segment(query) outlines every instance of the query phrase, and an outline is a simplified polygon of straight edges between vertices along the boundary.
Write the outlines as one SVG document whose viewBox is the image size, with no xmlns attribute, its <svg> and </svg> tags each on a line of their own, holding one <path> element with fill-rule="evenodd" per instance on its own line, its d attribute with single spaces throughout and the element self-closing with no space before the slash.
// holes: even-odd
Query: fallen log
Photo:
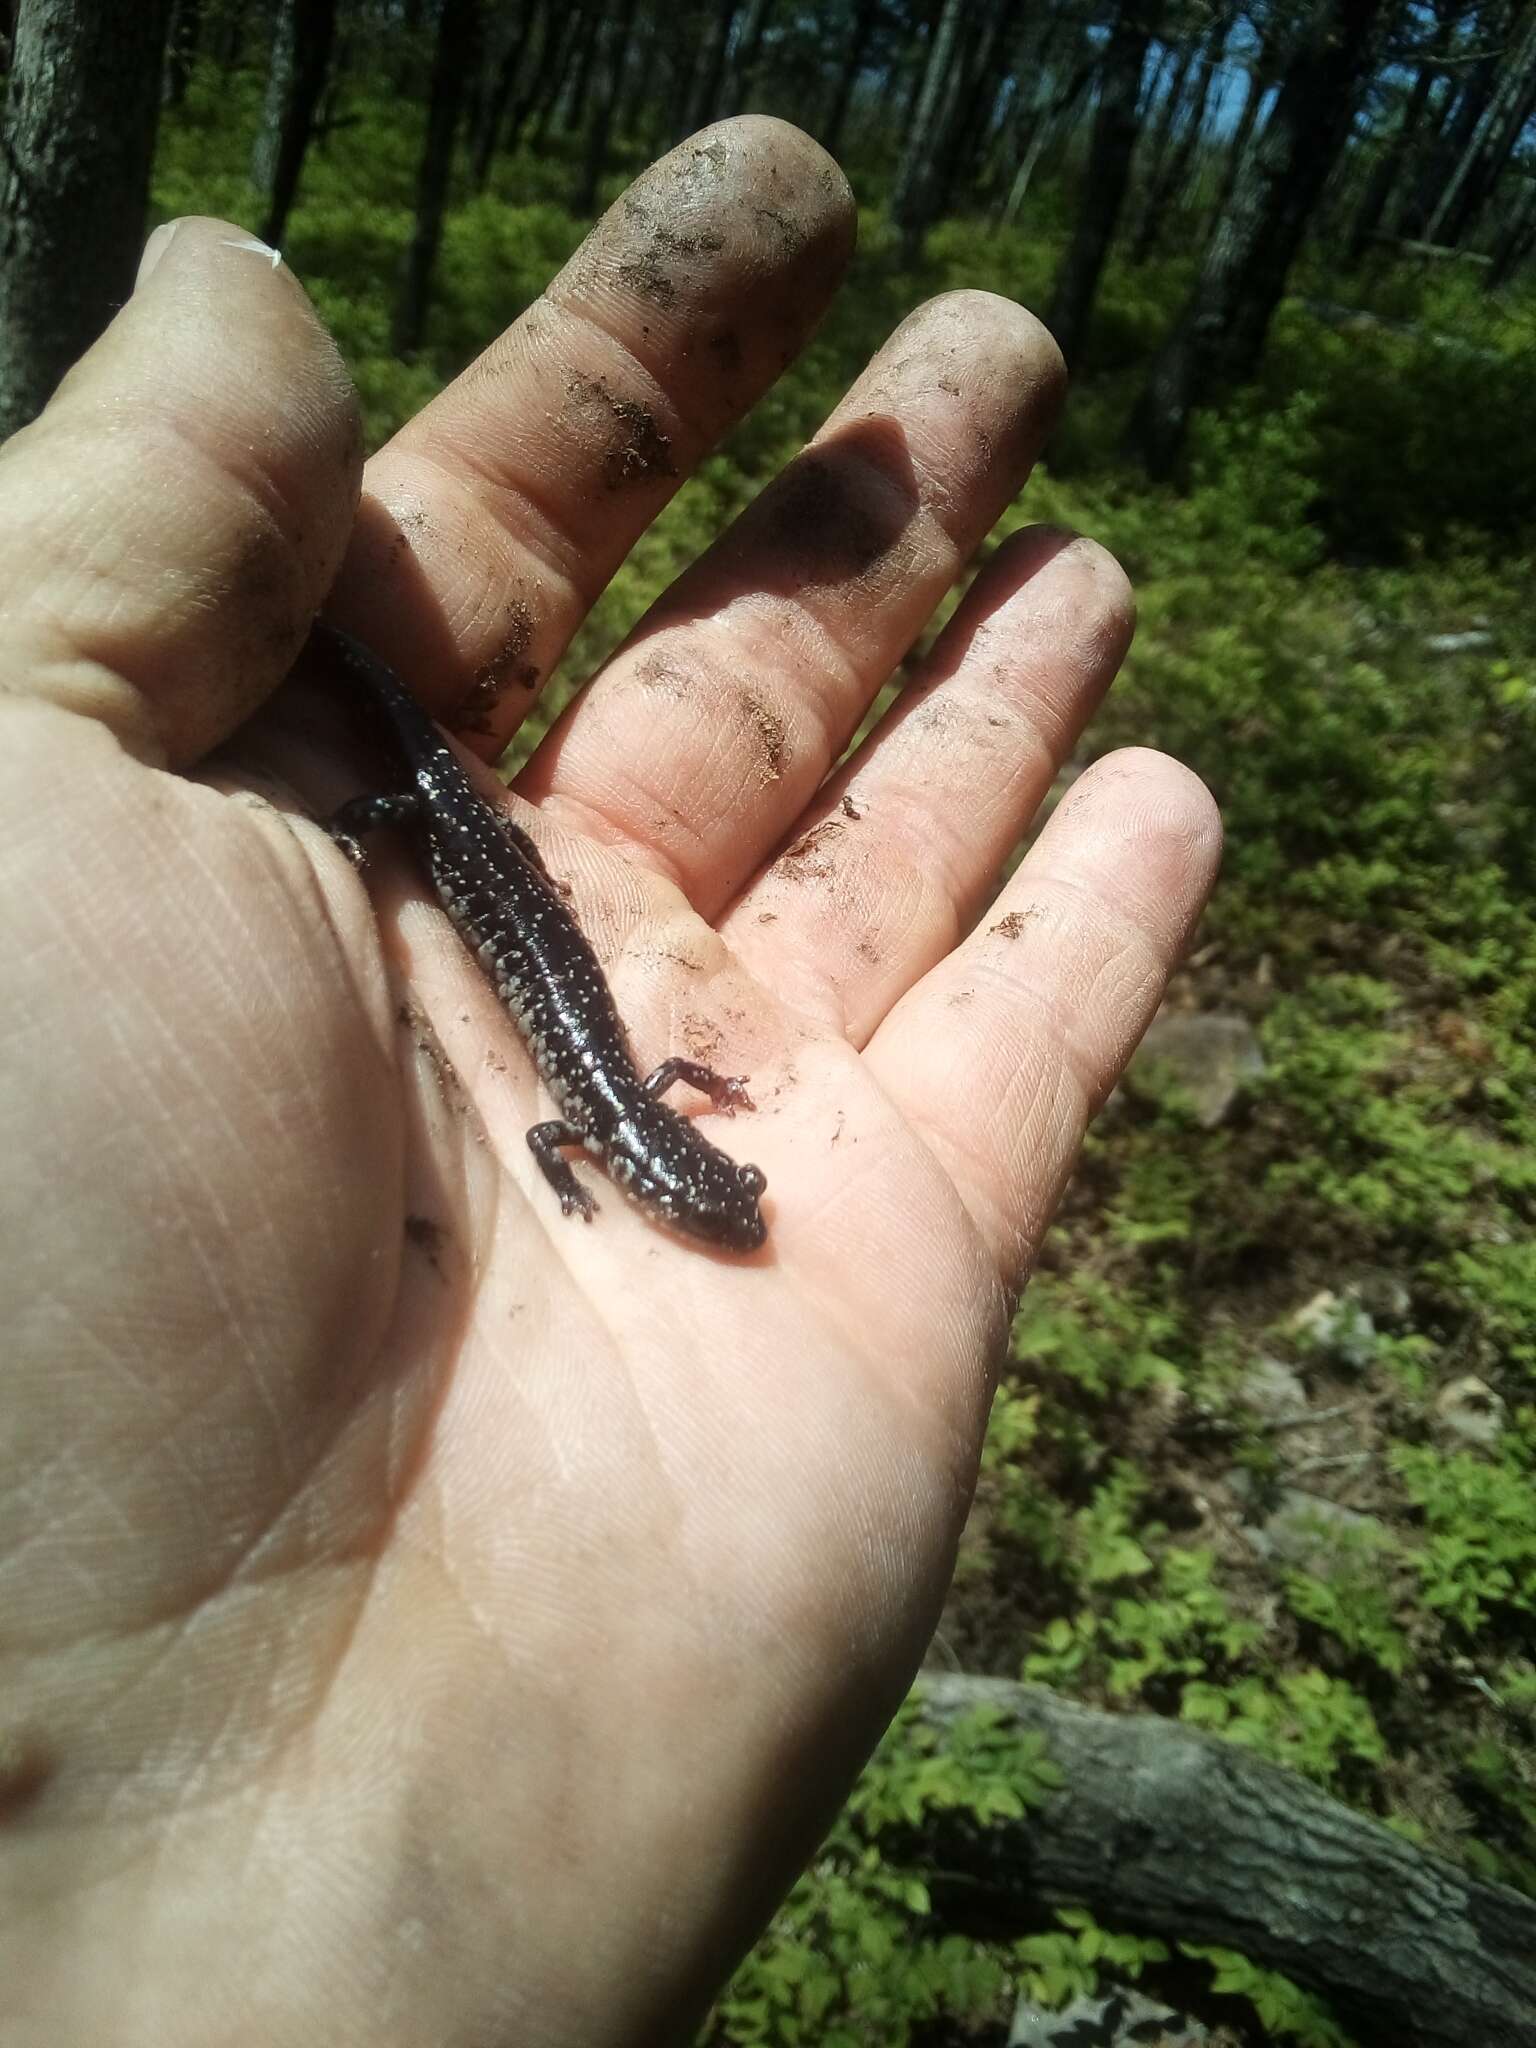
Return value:
<svg viewBox="0 0 1536 2048">
<path fill-rule="evenodd" d="M 938 1672 L 922 1675 L 913 1696 L 921 1716 L 940 1725 L 982 1705 L 1043 1737 L 1065 1783 L 1020 1820 L 942 1832 L 938 1858 L 1003 1931 L 1038 1925 L 1042 1905 L 1080 1903 L 1106 1923 L 1178 1941 L 1233 1948 L 1325 1998 L 1363 2041 L 1412 2048 L 1536 2048 L 1536 1899 L 1472 1876 L 1237 1745 L 1154 1715 L 1113 1715 L 1079 1706 L 1040 1686 Z"/>
</svg>

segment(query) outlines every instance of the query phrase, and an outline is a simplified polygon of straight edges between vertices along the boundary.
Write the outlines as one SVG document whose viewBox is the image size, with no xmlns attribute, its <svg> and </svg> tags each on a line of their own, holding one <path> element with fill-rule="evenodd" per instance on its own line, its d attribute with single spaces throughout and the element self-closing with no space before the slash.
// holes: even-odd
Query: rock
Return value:
<svg viewBox="0 0 1536 2048">
<path fill-rule="evenodd" d="M 1491 631 L 1474 631 L 1450 632 L 1429 636 L 1422 643 L 1425 654 L 1445 656 L 1486 650 L 1494 645 L 1494 636 Z"/>
<path fill-rule="evenodd" d="M 1352 1275 L 1342 1290 L 1346 1298 L 1360 1306 L 1377 1326 L 1402 1327 L 1410 1322 L 1412 1307 L 1412 1295 L 1409 1286 L 1399 1274 L 1385 1269 L 1366 1269 Z"/>
<path fill-rule="evenodd" d="M 1268 1355 L 1259 1355 L 1245 1371 L 1237 1389 L 1237 1396 L 1242 1405 L 1272 1421 L 1303 1414 L 1309 1405 L 1306 1389 L 1299 1375 L 1288 1365 Z"/>
<path fill-rule="evenodd" d="M 1435 1408 L 1437 1427 L 1441 1433 L 1481 1448 L 1492 1448 L 1506 1425 L 1506 1405 L 1501 1396 L 1482 1379 L 1469 1375 L 1448 1383 L 1436 1397 Z"/>
<path fill-rule="evenodd" d="M 1372 1363 L 1377 1351 L 1376 1327 L 1371 1316 L 1359 1301 L 1341 1297 L 1330 1290 L 1322 1290 L 1289 1318 L 1288 1329 L 1311 1351 L 1333 1364 L 1359 1373 Z"/>
<path fill-rule="evenodd" d="M 1391 1541 L 1379 1517 L 1345 1507 L 1296 1487 L 1283 1488 L 1278 1506 L 1261 1527 L 1248 1527 L 1248 1539 L 1259 1555 L 1302 1568 L 1326 1579 L 1333 1568 L 1358 1566 L 1363 1549 L 1386 1549 Z"/>
<path fill-rule="evenodd" d="M 1078 1999 L 1059 2011 L 1046 2011 L 1020 1995 L 1008 2038 L 1008 2048 L 1141 2048 L 1141 2044 L 1156 2044 L 1156 2048 L 1204 2048 L 1213 2038 L 1202 2024 L 1129 1987 Z"/>
<path fill-rule="evenodd" d="M 1203 1013 L 1164 1013 L 1155 1019 L 1132 1063 L 1132 1075 L 1145 1081 L 1153 1068 L 1159 1069 L 1187 1097 L 1201 1126 L 1212 1129 L 1223 1121 L 1245 1086 L 1264 1074 L 1265 1064 L 1257 1034 L 1247 1019 L 1234 1013 Z"/>
</svg>

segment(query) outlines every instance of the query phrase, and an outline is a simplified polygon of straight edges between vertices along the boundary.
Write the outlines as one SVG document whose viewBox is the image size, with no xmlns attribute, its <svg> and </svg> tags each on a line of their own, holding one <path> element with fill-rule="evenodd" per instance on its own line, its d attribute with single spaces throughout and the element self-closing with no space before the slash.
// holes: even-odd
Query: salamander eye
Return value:
<svg viewBox="0 0 1536 2048">
<path fill-rule="evenodd" d="M 742 1191 L 754 1197 L 762 1194 L 766 1188 L 766 1177 L 760 1168 L 751 1164 L 742 1164 L 737 1166 L 737 1180 Z"/>
</svg>

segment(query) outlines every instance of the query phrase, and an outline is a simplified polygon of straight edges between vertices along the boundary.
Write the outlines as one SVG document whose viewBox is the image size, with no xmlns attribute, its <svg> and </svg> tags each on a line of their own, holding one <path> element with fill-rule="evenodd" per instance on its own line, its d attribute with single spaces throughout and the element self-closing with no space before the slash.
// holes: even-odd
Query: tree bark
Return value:
<svg viewBox="0 0 1536 2048">
<path fill-rule="evenodd" d="M 1120 0 L 1105 55 L 1086 178 L 1079 200 L 1075 230 L 1054 282 L 1046 320 L 1070 366 L 1078 360 L 1108 252 L 1125 198 L 1137 136 L 1136 109 L 1148 46 L 1156 27 L 1157 0 Z"/>
<path fill-rule="evenodd" d="M 1354 220 L 1344 258 L 1347 267 L 1356 268 L 1364 257 L 1381 224 L 1399 176 L 1412 157 L 1416 141 L 1421 133 L 1436 75 L 1432 62 L 1421 63 L 1396 131 L 1383 148 L 1370 177 Z M 1449 16 L 1438 29 L 1430 55 L 1442 56 L 1449 36 Z"/>
<path fill-rule="evenodd" d="M 1011 227 L 1017 220 L 1039 161 L 1060 126 L 1070 117 L 1091 83 L 1096 66 L 1092 58 L 1083 53 L 1080 40 L 1078 51 L 1068 72 L 1065 85 L 1055 92 L 1048 83 L 1042 96 L 1036 99 L 1027 118 L 1026 139 L 1000 214 L 1001 224 Z"/>
<path fill-rule="evenodd" d="M 579 11 L 568 5 L 560 5 L 553 18 L 554 43 L 549 67 L 541 66 L 541 80 L 534 100 L 528 111 L 533 123 L 529 141 L 534 148 L 542 147 L 564 94 L 573 63 L 580 49 L 582 17 Z"/>
<path fill-rule="evenodd" d="M 1171 144 L 1173 133 L 1182 111 L 1188 79 L 1196 58 L 1196 43 L 1188 37 L 1177 50 L 1168 51 L 1163 66 L 1153 67 L 1157 74 L 1151 92 L 1162 90 L 1163 96 L 1150 136 L 1142 146 L 1149 192 L 1156 186 Z M 1140 115 L 1141 126 L 1145 126 L 1146 116 L 1157 102 L 1154 96 Z M 1164 90 L 1160 75 L 1171 59 L 1171 74 Z"/>
<path fill-rule="evenodd" d="M 336 0 L 284 0 L 276 28 L 266 110 L 252 179 L 268 194 L 268 209 L 260 234 L 273 247 L 280 245 L 298 187 L 330 61 L 336 26 Z"/>
<path fill-rule="evenodd" d="M 41 410 L 67 368 L 91 345 L 131 291 L 141 248 L 161 94 L 169 0 L 142 0 L 131 8 L 116 0 L 25 0 L 18 16 L 0 165 L 0 439 L 19 429 Z"/>
<path fill-rule="evenodd" d="M 1449 109 L 1435 148 L 1426 159 L 1416 190 L 1398 223 L 1398 232 L 1408 240 L 1425 236 L 1426 226 L 1446 186 L 1466 152 L 1499 84 L 1501 50 L 1489 47 L 1467 70 L 1460 92 Z M 1489 27 L 1487 39 L 1496 44 L 1502 42 L 1501 28 L 1480 22 L 1480 28 Z"/>
<path fill-rule="evenodd" d="M 583 132 L 593 78 L 597 73 L 606 27 L 609 0 L 589 0 L 578 10 L 586 32 L 579 35 L 578 50 L 563 126 L 567 132 L 578 133 Z"/>
<path fill-rule="evenodd" d="M 175 0 L 170 22 L 162 87 L 162 105 L 179 107 L 184 101 L 201 35 L 203 0 Z"/>
<path fill-rule="evenodd" d="M 949 212 L 956 205 L 956 195 L 973 189 L 975 160 L 992 128 L 1000 84 L 999 58 L 1013 24 L 1013 11 L 1007 0 L 986 0 L 979 24 L 972 22 L 972 39 L 947 107 L 939 145 L 934 216 Z"/>
<path fill-rule="evenodd" d="M 1249 72 L 1242 108 L 1234 128 L 1213 210 L 1213 219 L 1218 221 L 1226 216 L 1239 178 L 1244 169 L 1259 109 L 1271 82 L 1264 67 L 1262 51 Z"/>
<path fill-rule="evenodd" d="M 729 62 L 726 81 L 720 97 L 719 109 L 721 116 L 737 114 L 744 110 L 754 87 L 764 34 L 773 0 L 747 0 L 739 33 Z"/>
<path fill-rule="evenodd" d="M 1154 360 L 1148 385 L 1131 424 L 1130 437 L 1153 476 L 1168 477 L 1179 459 L 1191 414 L 1222 381 L 1242 381 L 1255 371 L 1277 305 L 1309 220 L 1347 135 L 1352 109 L 1385 0 L 1318 0 L 1288 65 L 1278 100 L 1238 182 L 1226 213 L 1215 224 L 1194 291 L 1175 327 Z"/>
<path fill-rule="evenodd" d="M 924 1847 L 944 1876 L 928 1880 L 939 1917 L 984 1916 L 989 1930 L 1005 1936 L 1038 1924 L 1043 1905 L 1083 1903 L 1102 1921 L 1180 1941 L 1232 1948 L 1325 1997 L 1364 2040 L 1406 2048 L 1536 2048 L 1536 1902 L 1511 1889 L 1483 1882 L 1235 1744 L 1151 1715 L 1113 1715 L 1074 1705 L 1044 1687 L 936 1672 L 921 1677 L 915 1694 L 921 1714 L 939 1726 L 982 1706 L 1043 1737 L 1064 1786 L 1016 1822 L 947 1829 Z"/>
<path fill-rule="evenodd" d="M 575 199 L 576 211 L 590 214 L 595 208 L 599 187 L 607 166 L 609 141 L 634 23 L 636 0 L 616 0 L 617 12 L 602 22 L 603 47 L 599 56 L 600 75 L 588 123 L 582 175 Z"/>
<path fill-rule="evenodd" d="M 1497 86 L 1425 229 L 1425 238 L 1458 246 L 1463 242 L 1511 154 L 1536 104 L 1536 21 L 1528 21 L 1517 51 L 1506 57 Z"/>
<path fill-rule="evenodd" d="M 1493 248 L 1491 264 L 1485 280 L 1486 289 L 1497 290 L 1510 278 L 1529 252 L 1536 233 L 1536 178 L 1527 177 Z"/>
<path fill-rule="evenodd" d="M 529 45 L 536 7 L 535 0 L 523 0 L 509 24 L 501 25 L 491 74 L 480 104 L 472 142 L 471 181 L 474 191 L 484 191 L 499 139 Z"/>
<path fill-rule="evenodd" d="M 478 0 L 443 0 L 432 71 L 425 143 L 419 168 L 414 229 L 406 254 L 392 328 L 392 346 L 397 354 L 410 355 L 422 342 L 450 177 L 454 142 L 463 96 L 464 79 L 476 40 Z"/>
<path fill-rule="evenodd" d="M 532 116 L 540 113 L 558 96 L 574 23 L 573 13 L 558 0 L 545 0 L 541 13 L 541 38 L 537 65 L 528 73 L 527 84 L 519 88 L 502 142 L 509 152 L 516 148 L 525 125 Z"/>
<path fill-rule="evenodd" d="M 712 0 L 702 53 L 694 75 L 680 140 L 714 120 L 719 102 L 727 52 L 740 0 Z"/>
<path fill-rule="evenodd" d="M 902 233 L 903 259 L 909 263 L 917 261 L 930 216 L 934 182 L 933 148 L 965 17 L 966 0 L 946 0 L 932 40 L 891 201 L 891 213 Z"/>
<path fill-rule="evenodd" d="M 839 150 L 850 105 L 859 74 L 863 69 L 880 11 L 880 0 L 859 0 L 834 87 L 830 108 L 822 125 L 821 140 L 828 153 L 835 157 Z"/>
<path fill-rule="evenodd" d="M 1130 252 L 1132 262 L 1141 263 L 1150 256 L 1182 189 L 1203 128 L 1213 76 L 1221 58 L 1230 25 L 1230 14 L 1224 13 L 1216 18 L 1196 58 L 1192 92 L 1187 78 L 1180 81 L 1182 103 L 1174 124 L 1178 134 L 1169 133 L 1147 176 L 1144 199 Z"/>
</svg>

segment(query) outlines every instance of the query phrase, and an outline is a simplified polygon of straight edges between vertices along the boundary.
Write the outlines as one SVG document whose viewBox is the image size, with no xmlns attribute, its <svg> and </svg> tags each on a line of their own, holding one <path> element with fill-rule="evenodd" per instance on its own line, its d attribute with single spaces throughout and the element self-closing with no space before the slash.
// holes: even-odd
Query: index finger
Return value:
<svg viewBox="0 0 1536 2048">
<path fill-rule="evenodd" d="M 648 169 L 607 213 L 539 300 L 369 463 L 357 531 L 328 610 L 391 658 L 436 714 L 492 754 L 507 742 L 583 616 L 638 537 L 712 445 L 797 355 L 828 303 L 852 252 L 855 220 L 851 191 L 832 160 L 800 130 L 768 117 L 742 117 L 702 131 Z"/>
</svg>

